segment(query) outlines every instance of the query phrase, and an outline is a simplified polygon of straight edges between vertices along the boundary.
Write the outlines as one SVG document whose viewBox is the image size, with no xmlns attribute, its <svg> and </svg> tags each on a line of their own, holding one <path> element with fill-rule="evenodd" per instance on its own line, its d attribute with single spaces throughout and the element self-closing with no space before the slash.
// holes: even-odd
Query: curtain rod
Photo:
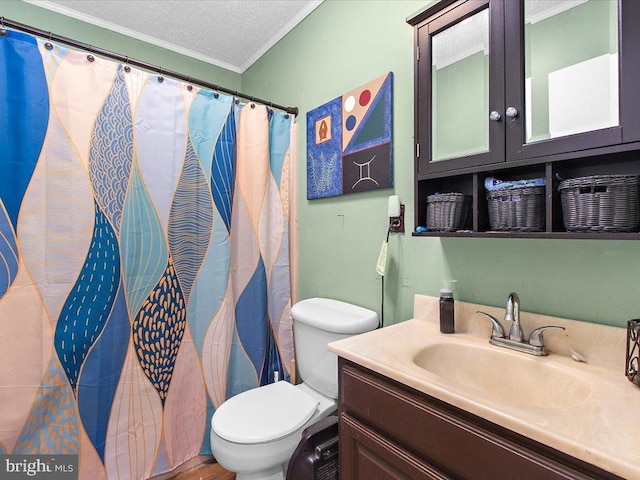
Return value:
<svg viewBox="0 0 640 480">
<path fill-rule="evenodd" d="M 4 17 L 0 17 L 0 35 L 6 36 L 5 26 L 18 30 L 45 38 L 51 42 L 58 42 L 87 51 L 92 54 L 97 54 L 124 63 L 142 68 L 165 75 L 168 75 L 177 79 L 202 86 L 212 90 L 222 92 L 254 102 L 284 111 L 290 114 L 298 115 L 298 107 L 286 107 L 245 94 L 232 90 L 170 70 L 160 67 L 104 49 L 87 44 L 59 35 L 34 27 L 11 20 Z"/>
</svg>

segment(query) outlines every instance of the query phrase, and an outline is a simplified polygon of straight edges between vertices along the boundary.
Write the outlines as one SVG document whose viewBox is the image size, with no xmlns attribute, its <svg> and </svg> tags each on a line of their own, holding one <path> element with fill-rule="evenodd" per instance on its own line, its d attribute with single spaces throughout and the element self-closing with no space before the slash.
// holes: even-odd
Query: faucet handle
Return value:
<svg viewBox="0 0 640 480">
<path fill-rule="evenodd" d="M 545 330 L 552 329 L 565 330 L 565 328 L 560 326 L 542 326 L 532 331 L 529 337 L 529 344 L 533 346 L 540 347 L 544 347 L 544 341 L 543 334 Z"/>
<path fill-rule="evenodd" d="M 491 321 L 493 326 L 492 331 L 492 338 L 505 338 L 505 332 L 502 325 L 500 323 L 496 318 L 489 314 L 481 311 L 476 311 L 476 314 L 480 314 L 485 316 Z"/>
</svg>

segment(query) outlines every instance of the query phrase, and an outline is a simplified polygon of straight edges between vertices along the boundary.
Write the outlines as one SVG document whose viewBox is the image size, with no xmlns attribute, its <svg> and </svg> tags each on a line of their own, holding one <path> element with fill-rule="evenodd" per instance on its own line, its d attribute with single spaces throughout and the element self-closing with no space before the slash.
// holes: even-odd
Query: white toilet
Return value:
<svg viewBox="0 0 640 480">
<path fill-rule="evenodd" d="M 375 329 L 378 323 L 377 314 L 370 310 L 335 300 L 320 298 L 313 298 L 299 302 L 292 307 L 291 312 L 294 322 L 294 337 L 298 371 L 303 383 L 295 386 L 283 381 L 252 389 L 230 398 L 217 409 L 211 420 L 211 445 L 214 456 L 225 469 L 236 473 L 236 480 L 284 480 L 288 462 L 300 439 L 302 431 L 312 424 L 336 411 L 338 392 L 337 356 L 327 351 L 327 343 Z"/>
</svg>

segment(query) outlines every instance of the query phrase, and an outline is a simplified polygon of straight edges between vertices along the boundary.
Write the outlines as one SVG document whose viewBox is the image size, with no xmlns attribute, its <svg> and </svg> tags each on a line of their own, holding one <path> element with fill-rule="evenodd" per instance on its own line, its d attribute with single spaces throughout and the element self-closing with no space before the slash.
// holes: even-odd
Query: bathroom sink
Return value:
<svg viewBox="0 0 640 480">
<path fill-rule="evenodd" d="M 478 390 L 491 397 L 511 405 L 544 408 L 562 408 L 575 406 L 583 402 L 589 395 L 591 390 L 590 385 L 576 370 L 567 365 L 557 363 L 550 357 L 538 358 L 488 345 L 484 346 L 466 343 L 442 342 L 433 344 L 420 350 L 413 359 L 415 365 L 463 388 Z"/>
<path fill-rule="evenodd" d="M 493 326 L 475 313 L 480 310 L 501 318 L 505 311 L 495 307 L 456 301 L 455 333 L 447 335 L 440 333 L 439 297 L 416 295 L 413 319 L 330 344 L 328 349 L 342 358 L 343 375 L 355 378 L 355 371 L 350 367 L 368 369 L 416 392 L 417 398 L 441 402 L 510 431 L 623 478 L 640 479 L 640 409 L 634 408 L 640 398 L 640 390 L 627 380 L 621 367 L 626 362 L 627 330 L 622 328 L 522 312 L 526 335 L 547 324 L 565 327 L 565 333 L 553 332 L 544 339 L 550 355 L 539 357 L 489 344 Z M 570 355 L 573 350 L 579 353 L 587 363 L 574 361 Z M 367 418 L 372 419 L 376 414 L 372 410 Z M 381 412 L 389 405 L 384 403 Z"/>
</svg>

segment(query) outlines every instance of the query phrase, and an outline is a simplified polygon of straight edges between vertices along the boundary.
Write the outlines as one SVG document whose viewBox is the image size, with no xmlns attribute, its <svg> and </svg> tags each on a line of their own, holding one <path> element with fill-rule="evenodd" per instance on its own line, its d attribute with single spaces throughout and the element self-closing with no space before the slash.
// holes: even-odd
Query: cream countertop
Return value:
<svg viewBox="0 0 640 480">
<path fill-rule="evenodd" d="M 626 329 L 521 312 L 521 321 L 526 337 L 535 328 L 544 325 L 563 325 L 567 331 L 549 331 L 544 337 L 550 356 L 539 358 L 490 345 L 491 324 L 487 319 L 474 314 L 479 309 L 502 320 L 504 309 L 456 301 L 455 307 L 456 334 L 444 335 L 439 332 L 439 306 L 437 297 L 415 295 L 414 319 L 330 344 L 328 349 L 342 357 L 487 420 L 627 479 L 640 479 L 640 411 L 637 407 L 640 397 L 640 389 L 631 384 L 624 375 Z M 530 357 L 531 361 L 546 362 L 546 366 L 561 369 L 590 386 L 583 401 L 564 406 L 540 407 L 509 403 L 499 397 L 452 381 L 419 367 L 413 360 L 426 346 L 459 343 L 475 347 L 496 349 L 506 354 Z M 586 357 L 587 363 L 577 363 L 570 358 L 571 349 Z M 495 375 L 491 365 L 487 365 L 487 375 Z M 553 388 L 573 388 L 559 383 Z M 509 326 L 502 322 L 507 332 Z"/>
</svg>

